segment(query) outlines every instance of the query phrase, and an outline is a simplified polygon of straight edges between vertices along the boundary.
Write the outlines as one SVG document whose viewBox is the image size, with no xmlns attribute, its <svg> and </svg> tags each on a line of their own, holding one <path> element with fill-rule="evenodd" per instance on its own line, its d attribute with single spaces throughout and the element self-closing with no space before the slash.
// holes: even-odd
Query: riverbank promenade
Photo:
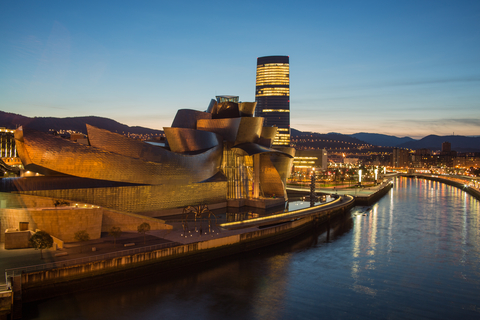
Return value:
<svg viewBox="0 0 480 320">
<path fill-rule="evenodd" d="M 480 178 L 476 177 L 472 177 L 456 175 L 440 175 L 436 174 L 414 173 L 409 173 L 407 174 L 401 174 L 401 176 L 412 178 L 417 178 L 424 179 L 441 182 L 447 184 L 454 186 L 463 190 L 476 198 L 480 201 Z"/>
<path fill-rule="evenodd" d="M 380 183 L 374 186 L 362 187 L 349 187 L 345 186 L 323 187 L 316 187 L 314 191 L 318 194 L 327 194 L 350 195 L 361 200 L 362 199 L 367 199 L 379 191 L 383 190 L 391 184 L 391 178 L 386 178 Z M 301 187 L 287 186 L 287 191 L 290 194 L 303 193 L 305 194 L 310 193 L 310 187 Z"/>
<path fill-rule="evenodd" d="M 55 250 L 51 249 L 43 250 L 43 259 L 40 259 L 40 252 L 31 248 L 5 250 L 4 243 L 0 244 L 0 271 L 3 275 L 6 270 L 16 269 L 15 273 L 28 272 L 35 270 L 49 269 L 48 265 L 73 265 L 125 256 L 138 253 L 185 245 L 214 239 L 223 238 L 256 231 L 262 226 L 270 224 L 277 224 L 308 215 L 313 208 L 316 213 L 323 210 L 334 210 L 343 206 L 354 200 L 350 197 L 340 197 L 336 200 L 321 204 L 312 208 L 307 208 L 284 213 L 247 220 L 239 224 L 235 223 L 210 224 L 205 220 L 195 223 L 191 220 L 186 227 L 183 221 L 183 214 L 166 221 L 174 229 L 150 231 L 146 233 L 145 237 L 141 234 L 134 232 L 122 232 L 120 236 L 115 239 L 111 236 L 105 233 L 100 239 L 81 242 L 65 243 L 64 248 Z M 0 277 L 0 284 L 6 284 L 6 277 Z"/>
</svg>

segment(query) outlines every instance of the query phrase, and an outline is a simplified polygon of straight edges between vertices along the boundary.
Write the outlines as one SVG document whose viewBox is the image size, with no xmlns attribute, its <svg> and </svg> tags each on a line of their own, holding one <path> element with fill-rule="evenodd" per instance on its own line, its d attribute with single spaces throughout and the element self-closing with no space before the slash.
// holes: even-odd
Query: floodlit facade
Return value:
<svg viewBox="0 0 480 320">
<path fill-rule="evenodd" d="M 21 127 L 14 132 L 18 154 L 26 170 L 38 173 L 44 176 L 17 180 L 7 188 L 11 192 L 25 195 L 79 202 L 125 212 L 139 213 L 154 216 L 160 210 L 184 207 L 188 205 L 228 203 L 232 199 L 239 206 L 246 203 L 238 200 L 259 200 L 267 198 L 286 199 L 285 182 L 289 176 L 295 152 L 293 148 L 272 149 L 272 144 L 277 131 L 276 127 L 264 127 L 264 118 L 254 116 L 256 102 L 238 102 L 237 96 L 220 96 L 212 100 L 205 112 L 187 109 L 178 110 L 171 127 L 164 128 L 167 143 L 164 147 L 137 140 L 106 130 L 87 125 L 88 139 L 87 145 Z"/>
<path fill-rule="evenodd" d="M 273 146 L 290 146 L 290 95 L 289 56 L 267 56 L 257 58 L 256 85 L 255 97 L 257 104 L 255 115 L 265 119 L 265 126 L 269 127 L 274 126 L 278 128 L 273 142 Z"/>
<path fill-rule="evenodd" d="M 0 128 L 0 158 L 12 158 L 16 157 L 16 150 L 14 136 L 14 130 L 4 129 L 6 128 Z"/>
<path fill-rule="evenodd" d="M 326 170 L 328 167 L 328 155 L 326 149 L 320 149 L 316 150 L 296 150 L 295 157 L 293 163 L 295 169 L 309 169 L 314 168 L 317 170 Z"/>
</svg>

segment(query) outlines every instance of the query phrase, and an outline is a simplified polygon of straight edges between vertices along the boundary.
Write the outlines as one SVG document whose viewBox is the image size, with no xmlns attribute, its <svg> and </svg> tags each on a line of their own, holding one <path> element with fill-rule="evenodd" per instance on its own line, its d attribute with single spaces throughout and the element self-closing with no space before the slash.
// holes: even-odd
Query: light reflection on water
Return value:
<svg viewBox="0 0 480 320">
<path fill-rule="evenodd" d="M 89 292 L 79 293 L 29 304 L 24 307 L 25 319 L 281 319 L 316 319 L 320 318 L 343 319 L 451 319 L 455 318 L 480 319 L 480 205 L 478 201 L 458 189 L 432 181 L 401 178 L 396 180 L 394 188 L 376 204 L 370 207 L 355 207 L 348 217 L 331 224 L 328 232 L 325 226 L 303 237 L 282 244 L 203 264 L 190 266 L 177 271 L 150 278 L 141 278 Z"/>
</svg>

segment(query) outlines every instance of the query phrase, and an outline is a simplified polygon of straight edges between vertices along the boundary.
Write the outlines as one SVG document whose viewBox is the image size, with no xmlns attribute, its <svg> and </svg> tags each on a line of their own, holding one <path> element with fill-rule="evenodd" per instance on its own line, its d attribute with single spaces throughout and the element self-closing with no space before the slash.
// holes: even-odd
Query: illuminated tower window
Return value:
<svg viewBox="0 0 480 320">
<path fill-rule="evenodd" d="M 277 134 L 274 139 L 273 145 L 282 146 L 290 146 L 290 114 L 289 103 L 290 99 L 289 82 L 289 56 L 266 56 L 257 59 L 256 88 L 256 98 L 257 106 L 255 112 L 255 116 L 265 118 L 264 126 L 274 126 L 278 127 Z"/>
</svg>

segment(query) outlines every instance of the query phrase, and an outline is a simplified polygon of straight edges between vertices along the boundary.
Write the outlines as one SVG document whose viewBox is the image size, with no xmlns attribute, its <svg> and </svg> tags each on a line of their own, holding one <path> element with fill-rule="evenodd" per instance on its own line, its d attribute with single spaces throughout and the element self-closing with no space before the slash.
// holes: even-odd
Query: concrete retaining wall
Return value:
<svg viewBox="0 0 480 320">
<path fill-rule="evenodd" d="M 87 209 L 61 209 L 31 210 L 29 211 L 32 218 L 35 222 L 38 229 L 48 232 L 49 234 L 66 242 L 71 242 L 75 241 L 74 234 L 79 231 L 86 230 L 91 239 L 99 239 L 101 235 L 102 219 L 102 209 L 97 208 Z"/>
<path fill-rule="evenodd" d="M 355 201 L 355 205 L 364 205 L 368 206 L 371 205 L 376 202 L 386 194 L 393 187 L 393 183 L 388 183 L 386 186 L 374 193 L 367 197 L 356 197 Z"/>
<path fill-rule="evenodd" d="M 11 315 L 12 308 L 13 302 L 13 295 L 12 291 L 0 291 L 0 319 L 8 319 L 7 317 Z"/>
<path fill-rule="evenodd" d="M 137 214 L 132 213 L 120 212 L 116 212 L 112 210 L 108 210 L 104 209 L 103 214 L 101 230 L 103 232 L 107 232 L 114 226 L 120 227 L 122 231 L 130 231 L 137 232 L 139 225 L 145 222 L 149 223 L 152 230 L 157 230 L 172 229 L 172 225 L 165 224 L 164 220 L 161 220 Z"/>
<path fill-rule="evenodd" d="M 31 231 L 19 231 L 8 229 L 7 229 L 5 233 L 5 244 L 4 248 L 7 249 L 13 249 L 28 248 L 29 246 L 29 240 L 31 236 Z"/>
</svg>

